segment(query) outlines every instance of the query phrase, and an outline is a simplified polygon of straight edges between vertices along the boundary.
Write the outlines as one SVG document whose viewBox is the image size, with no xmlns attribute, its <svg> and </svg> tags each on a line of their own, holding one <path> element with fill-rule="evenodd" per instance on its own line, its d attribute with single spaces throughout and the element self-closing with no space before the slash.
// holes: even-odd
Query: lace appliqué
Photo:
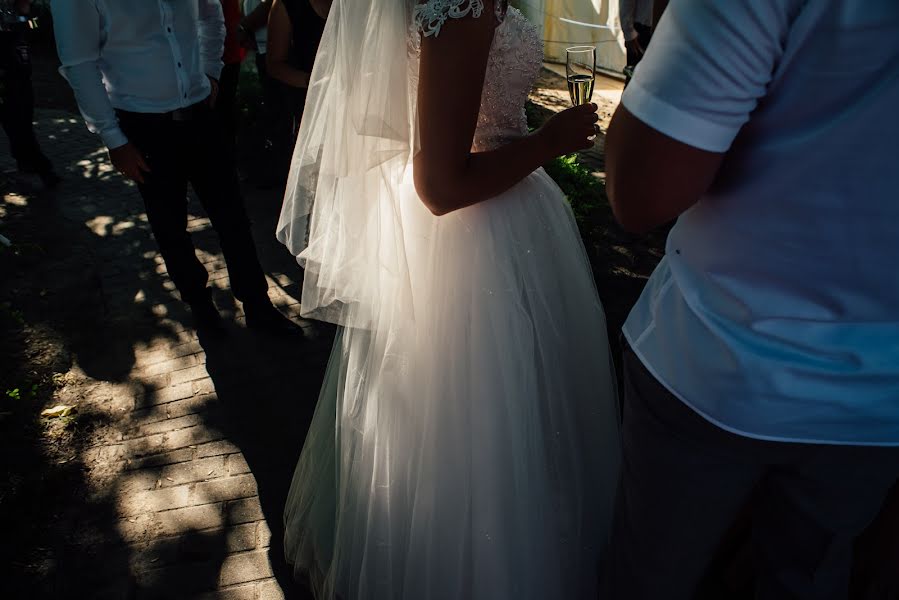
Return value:
<svg viewBox="0 0 899 600">
<path fill-rule="evenodd" d="M 450 18 L 462 18 L 470 14 L 476 18 L 480 17 L 484 7 L 483 0 L 429 0 L 414 7 L 413 18 L 414 27 L 426 37 L 438 36 L 443 24 Z"/>
<path fill-rule="evenodd" d="M 543 59 L 543 45 L 536 27 L 525 18 L 517 9 L 509 8 L 501 27 L 497 28 L 486 71 L 478 124 L 473 142 L 473 150 L 482 151 L 496 148 L 514 138 L 527 134 L 527 121 L 524 108 L 529 93 L 540 72 Z"/>
</svg>

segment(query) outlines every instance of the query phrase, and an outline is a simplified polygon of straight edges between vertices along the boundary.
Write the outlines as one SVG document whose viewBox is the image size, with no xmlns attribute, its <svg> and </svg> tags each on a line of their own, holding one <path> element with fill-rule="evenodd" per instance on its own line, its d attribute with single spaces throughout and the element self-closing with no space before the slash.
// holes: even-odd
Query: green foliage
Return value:
<svg viewBox="0 0 899 600">
<path fill-rule="evenodd" d="M 589 169 L 580 163 L 576 154 L 555 158 L 545 167 L 546 171 L 560 187 L 571 205 L 579 226 L 583 234 L 587 235 L 600 214 L 608 212 L 608 205 L 605 192 L 604 182 L 593 174 Z"/>
<path fill-rule="evenodd" d="M 21 401 L 23 397 L 29 400 L 32 400 L 36 398 L 38 393 L 38 384 L 33 384 L 29 387 L 27 387 L 24 393 L 21 388 L 7 389 L 5 393 L 7 399 L 15 401 Z"/>
<path fill-rule="evenodd" d="M 10 302 L 0 303 L 0 316 L 6 317 L 10 319 L 20 326 L 25 325 L 24 315 L 21 310 L 14 308 Z"/>
</svg>

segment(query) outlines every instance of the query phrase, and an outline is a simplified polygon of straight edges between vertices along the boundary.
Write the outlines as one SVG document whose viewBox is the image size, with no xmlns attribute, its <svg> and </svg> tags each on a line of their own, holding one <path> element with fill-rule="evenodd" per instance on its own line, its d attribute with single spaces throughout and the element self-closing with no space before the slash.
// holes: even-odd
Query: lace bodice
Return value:
<svg viewBox="0 0 899 600">
<path fill-rule="evenodd" d="M 525 114 L 525 104 L 542 66 L 543 54 L 542 42 L 535 26 L 519 11 L 512 7 L 499 9 L 504 3 L 497 0 L 497 18 L 500 22 L 495 32 L 486 72 L 477 127 L 473 143 L 473 150 L 480 151 L 492 149 L 527 133 L 527 122 Z M 450 18 L 484 18 L 490 15 L 482 15 L 484 7 L 482 0 L 430 0 L 416 8 L 415 17 L 416 36 L 419 30 L 423 36 L 439 35 L 440 29 Z"/>
</svg>

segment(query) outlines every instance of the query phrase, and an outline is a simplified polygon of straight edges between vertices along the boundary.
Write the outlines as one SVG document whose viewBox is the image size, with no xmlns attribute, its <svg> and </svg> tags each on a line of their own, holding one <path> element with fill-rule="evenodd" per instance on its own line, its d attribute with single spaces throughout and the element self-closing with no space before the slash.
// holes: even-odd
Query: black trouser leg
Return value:
<svg viewBox="0 0 899 600">
<path fill-rule="evenodd" d="M 752 510 L 755 548 L 761 560 L 756 593 L 759 600 L 834 600 L 847 598 L 852 543 L 878 511 L 899 472 L 899 450 L 892 448 L 821 445 L 761 441 L 731 434 L 706 421 L 675 397 L 650 374 L 630 349 L 624 349 L 625 393 L 623 466 L 609 561 L 605 566 L 605 596 L 609 600 L 690 600 L 724 533 L 750 493 L 758 485 L 758 499 Z"/>
<path fill-rule="evenodd" d="M 241 63 L 233 63 L 225 64 L 220 75 L 218 96 L 216 102 L 216 111 L 221 121 L 222 133 L 232 158 L 236 159 L 236 144 L 237 128 L 236 101 Z"/>
<path fill-rule="evenodd" d="M 260 265 L 245 210 L 236 170 L 230 162 L 225 148 L 219 142 L 220 136 L 213 114 L 209 111 L 191 123 L 192 134 L 185 145 L 191 149 L 189 180 L 219 236 L 221 246 L 228 268 L 232 290 L 236 298 L 243 302 L 268 302 L 267 293 L 268 283 Z"/>
<path fill-rule="evenodd" d="M 302 115 L 306 92 L 289 86 L 276 80 L 273 84 L 274 107 L 274 123 L 273 150 L 280 177 L 286 179 L 290 166 Z"/>
<path fill-rule="evenodd" d="M 151 172 L 144 174 L 145 183 L 137 185 L 145 204 L 149 222 L 170 276 L 185 302 L 191 303 L 205 300 L 208 274 L 202 263 L 198 260 L 193 243 L 187 230 L 187 203 L 188 170 L 186 162 L 190 154 L 184 146 L 184 124 L 138 116 L 120 114 L 119 120 L 124 132 L 129 139 L 144 155 Z"/>
<path fill-rule="evenodd" d="M 11 153 L 22 171 L 44 174 L 52 172 L 52 164 L 41 150 L 33 130 L 34 108 L 34 97 L 31 78 L 32 69 L 25 29 L 23 29 L 18 31 L 0 32 L 0 69 L 3 75 L 2 85 L 3 95 L 0 99 L 0 120 L 10 142 Z"/>
</svg>

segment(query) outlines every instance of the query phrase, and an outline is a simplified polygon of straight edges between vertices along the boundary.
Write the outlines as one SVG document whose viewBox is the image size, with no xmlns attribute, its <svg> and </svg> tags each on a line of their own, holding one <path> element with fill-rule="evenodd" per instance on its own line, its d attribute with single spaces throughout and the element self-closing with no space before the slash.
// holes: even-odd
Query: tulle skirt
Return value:
<svg viewBox="0 0 899 600">
<path fill-rule="evenodd" d="M 426 238 L 409 266 L 415 303 L 408 326 L 384 336 L 373 330 L 343 328 L 336 339 L 315 414 L 292 483 L 285 514 L 285 551 L 298 576 L 309 579 L 318 598 L 409 600 L 595 599 L 598 561 L 608 535 L 619 462 L 618 404 L 604 316 L 573 216 L 560 190 L 541 169 L 498 198 L 429 221 Z"/>
</svg>

